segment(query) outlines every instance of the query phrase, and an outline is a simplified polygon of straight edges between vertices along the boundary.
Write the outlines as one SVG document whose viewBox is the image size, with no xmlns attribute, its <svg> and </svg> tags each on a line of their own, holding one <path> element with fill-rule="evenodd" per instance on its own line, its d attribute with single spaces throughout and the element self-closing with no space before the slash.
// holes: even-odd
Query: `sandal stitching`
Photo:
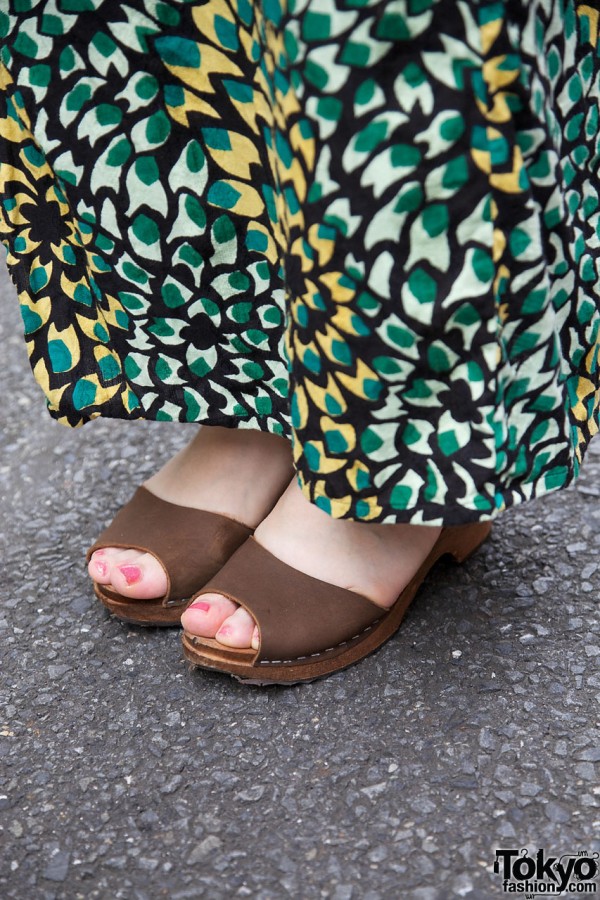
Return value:
<svg viewBox="0 0 600 900">
<path fill-rule="evenodd" d="M 341 642 L 333 647 L 321 651 L 291 659 L 283 660 L 259 660 L 259 665 L 284 665 L 304 661 L 302 660 L 317 658 L 349 644 L 357 640 L 370 631 L 382 620 L 378 618 L 368 626 L 361 632 L 351 638 Z M 192 643 L 202 646 L 202 642 L 193 635 Z"/>
<path fill-rule="evenodd" d="M 259 660 L 260 665 L 283 665 L 291 664 L 304 660 L 319 657 L 345 646 L 355 641 L 360 638 L 375 627 L 382 619 L 377 619 L 358 634 L 340 643 L 334 647 L 328 648 L 325 650 L 314 653 L 309 656 L 304 655 L 293 659 L 285 660 Z"/>
</svg>

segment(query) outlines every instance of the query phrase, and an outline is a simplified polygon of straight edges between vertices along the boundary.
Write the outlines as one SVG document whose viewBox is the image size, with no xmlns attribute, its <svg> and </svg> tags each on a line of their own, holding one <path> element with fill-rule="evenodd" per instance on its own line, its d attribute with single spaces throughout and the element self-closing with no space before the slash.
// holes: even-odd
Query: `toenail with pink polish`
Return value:
<svg viewBox="0 0 600 900">
<path fill-rule="evenodd" d="M 94 563 L 97 570 L 102 577 L 106 576 L 108 571 L 108 567 L 106 563 L 99 560 L 95 560 Z"/>
<path fill-rule="evenodd" d="M 118 566 L 120 572 L 122 573 L 128 585 L 132 585 L 136 583 L 141 579 L 142 575 L 141 569 L 137 566 L 131 565 Z"/>
<path fill-rule="evenodd" d="M 230 636 L 233 632 L 233 630 L 231 626 L 225 625 L 227 626 L 222 626 L 217 633 L 217 635 L 226 636 Z"/>
<path fill-rule="evenodd" d="M 192 609 L 197 609 L 204 612 L 210 611 L 211 607 L 210 603 L 203 601 L 194 601 L 189 608 Z"/>
</svg>

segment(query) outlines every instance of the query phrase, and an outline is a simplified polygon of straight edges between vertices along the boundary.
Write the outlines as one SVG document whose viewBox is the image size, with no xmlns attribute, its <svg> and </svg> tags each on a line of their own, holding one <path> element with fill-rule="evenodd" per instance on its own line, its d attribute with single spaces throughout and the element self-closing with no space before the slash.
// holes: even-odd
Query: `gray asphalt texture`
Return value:
<svg viewBox="0 0 600 900">
<path fill-rule="evenodd" d="M 502 515 L 488 544 L 461 568 L 442 562 L 429 577 L 398 635 L 376 654 L 342 674 L 297 687 L 250 688 L 224 676 L 193 670 L 183 661 L 178 631 L 124 626 L 94 600 L 83 562 L 86 548 L 138 484 L 190 438 L 192 426 L 98 420 L 72 432 L 52 421 L 28 368 L 14 288 L 7 281 L 2 260 L 0 343 L 2 349 L 0 491 L 0 648 L 0 898 L 98 898 L 220 898 L 368 900 L 403 897 L 427 900 L 505 896 L 493 865 L 497 848 L 543 849 L 550 855 L 600 850 L 599 712 L 600 688 L 600 443 L 593 443 L 577 486 Z"/>
</svg>

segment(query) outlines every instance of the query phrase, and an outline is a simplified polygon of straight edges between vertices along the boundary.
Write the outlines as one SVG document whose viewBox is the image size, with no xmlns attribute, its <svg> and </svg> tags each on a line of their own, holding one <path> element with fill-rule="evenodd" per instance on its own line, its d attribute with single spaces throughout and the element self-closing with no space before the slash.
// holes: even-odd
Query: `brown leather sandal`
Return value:
<svg viewBox="0 0 600 900">
<path fill-rule="evenodd" d="M 157 497 L 141 486 L 87 553 L 88 563 L 94 551 L 110 547 L 132 549 L 152 554 L 164 568 L 167 578 L 167 590 L 165 596 L 154 599 L 135 599 L 121 595 L 108 586 L 94 582 L 95 593 L 102 603 L 115 615 L 125 621 L 138 625 L 171 626 L 179 624 L 181 615 L 194 593 L 211 579 L 253 532 L 251 528 L 223 515 L 173 504 Z"/>
<path fill-rule="evenodd" d="M 184 630 L 182 637 L 185 657 L 195 666 L 227 673 L 248 684 L 290 684 L 310 681 L 342 669 L 360 660 L 378 648 L 396 632 L 409 605 L 428 572 L 439 558 L 448 554 L 458 562 L 466 560 L 488 537 L 492 524 L 485 522 L 444 528 L 425 561 L 390 609 L 386 611 L 358 593 L 332 585 L 307 575 L 280 561 L 253 538 L 248 539 L 217 574 L 193 599 L 213 591 L 226 596 L 247 610 L 258 624 L 260 639 L 260 650 L 227 648 L 216 640 L 198 637 Z"/>
</svg>

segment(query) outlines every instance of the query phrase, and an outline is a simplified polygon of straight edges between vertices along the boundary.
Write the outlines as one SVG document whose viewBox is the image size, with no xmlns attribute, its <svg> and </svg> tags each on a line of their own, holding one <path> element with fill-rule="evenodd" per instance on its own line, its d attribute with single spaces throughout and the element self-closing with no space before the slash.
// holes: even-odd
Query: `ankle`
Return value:
<svg viewBox="0 0 600 900">
<path fill-rule="evenodd" d="M 162 499 L 185 506 L 193 506 L 225 515 L 253 528 L 270 512 L 293 475 L 293 463 L 290 443 L 279 436 L 251 430 L 228 429 L 220 426 L 203 426 L 192 441 L 145 483 L 145 487 Z"/>
</svg>

